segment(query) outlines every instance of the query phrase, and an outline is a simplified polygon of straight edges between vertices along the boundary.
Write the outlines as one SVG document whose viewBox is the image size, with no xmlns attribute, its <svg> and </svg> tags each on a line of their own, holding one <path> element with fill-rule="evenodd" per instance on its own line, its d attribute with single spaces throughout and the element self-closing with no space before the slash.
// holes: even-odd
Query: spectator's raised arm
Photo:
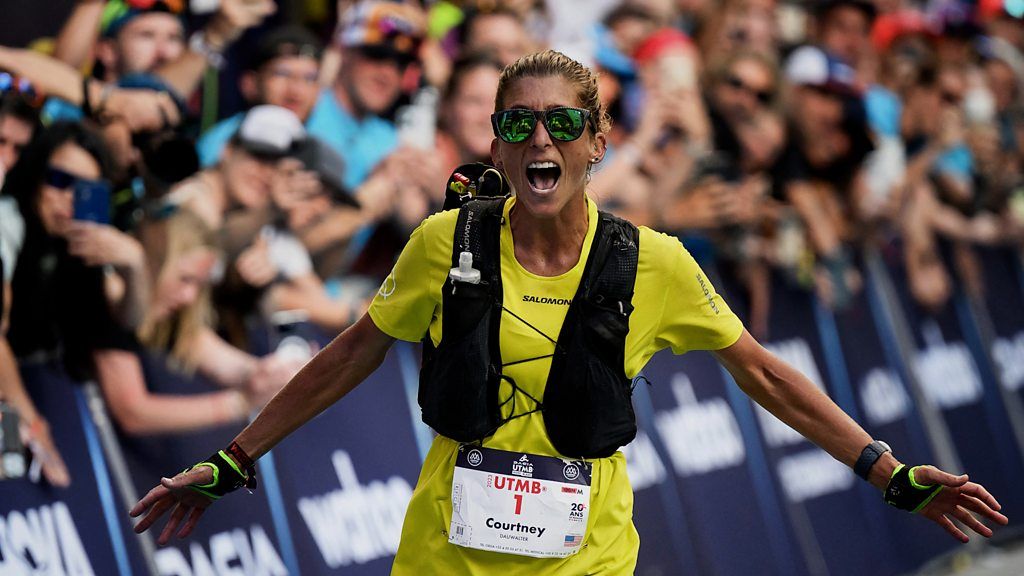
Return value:
<svg viewBox="0 0 1024 576">
<path fill-rule="evenodd" d="M 54 57 L 76 69 L 82 69 L 93 54 L 100 31 L 100 24 L 106 4 L 106 0 L 78 0 L 69 17 L 62 27 L 56 39 L 54 49 Z"/>
<path fill-rule="evenodd" d="M 179 58 L 157 70 L 157 74 L 163 78 L 178 94 L 184 97 L 191 95 L 201 81 L 208 65 L 220 69 L 223 65 L 224 52 L 244 31 L 258 25 L 268 16 L 276 12 L 276 5 L 273 0 L 222 0 L 218 11 L 203 30 L 195 34 L 189 42 L 189 48 Z"/>
</svg>

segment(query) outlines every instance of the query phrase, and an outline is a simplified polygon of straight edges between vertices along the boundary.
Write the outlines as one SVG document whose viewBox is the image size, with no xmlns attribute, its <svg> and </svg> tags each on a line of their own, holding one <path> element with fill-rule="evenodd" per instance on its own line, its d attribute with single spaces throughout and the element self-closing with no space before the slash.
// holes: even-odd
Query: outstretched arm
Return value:
<svg viewBox="0 0 1024 576">
<path fill-rule="evenodd" d="M 379 330 L 367 314 L 362 319 L 340 335 L 319 353 L 273 398 L 252 423 L 235 438 L 236 443 L 255 461 L 293 431 L 350 392 L 381 364 L 394 339 Z M 213 480 L 213 473 L 209 467 L 197 467 L 188 472 L 179 474 L 173 478 L 165 478 L 132 508 L 130 515 L 134 517 L 147 514 L 135 527 L 136 532 L 146 531 L 168 510 L 174 509 L 157 542 L 164 544 L 177 532 L 180 539 L 188 536 L 212 500 L 188 487 L 207 484 Z"/>
<path fill-rule="evenodd" d="M 717 351 L 716 355 L 745 393 L 785 423 L 822 448 L 839 461 L 852 467 L 862 451 L 872 440 L 871 436 L 801 373 L 765 349 L 745 330 L 740 339 L 730 347 Z M 981 485 L 968 481 L 967 475 L 956 476 L 928 466 L 917 469 L 915 474 L 918 484 L 944 486 L 940 493 L 921 510 L 920 514 L 939 524 L 956 539 L 966 543 L 969 537 L 950 521 L 953 517 L 981 536 L 990 537 L 993 532 L 975 517 L 972 512 L 999 524 L 1008 524 L 1007 518 L 998 512 L 1000 505 Z M 880 490 L 885 490 L 894 472 L 901 463 L 888 451 L 871 468 L 868 480 Z"/>
<path fill-rule="evenodd" d="M 268 404 L 254 421 L 237 436 L 236 441 L 254 461 L 259 458 L 293 431 L 325 410 L 351 391 L 380 366 L 394 339 L 378 329 L 368 315 L 364 315 L 359 321 L 340 335 L 314 357 Z"/>
</svg>

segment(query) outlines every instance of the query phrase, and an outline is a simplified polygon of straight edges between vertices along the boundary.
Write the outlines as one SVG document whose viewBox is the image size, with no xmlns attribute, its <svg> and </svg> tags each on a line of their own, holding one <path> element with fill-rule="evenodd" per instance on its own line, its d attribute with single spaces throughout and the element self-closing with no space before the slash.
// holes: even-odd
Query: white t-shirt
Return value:
<svg viewBox="0 0 1024 576">
<path fill-rule="evenodd" d="M 3 282 L 11 282 L 17 260 L 24 242 L 25 230 L 25 224 L 19 210 L 17 202 L 12 196 L 0 197 L 0 259 L 3 263 Z"/>
</svg>

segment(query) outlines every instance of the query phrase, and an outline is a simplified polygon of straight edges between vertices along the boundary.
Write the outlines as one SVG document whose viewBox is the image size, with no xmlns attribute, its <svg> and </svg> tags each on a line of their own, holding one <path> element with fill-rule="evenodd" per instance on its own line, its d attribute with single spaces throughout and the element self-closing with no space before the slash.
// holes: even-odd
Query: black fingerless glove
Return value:
<svg viewBox="0 0 1024 576">
<path fill-rule="evenodd" d="M 923 485 L 916 482 L 914 476 L 915 471 L 923 467 L 917 466 L 909 468 L 901 464 L 894 471 L 884 493 L 884 500 L 892 506 L 915 513 L 920 512 L 943 488 L 942 484 L 928 485 Z"/>
<path fill-rule="evenodd" d="M 243 486 L 251 490 L 257 487 L 255 468 L 250 462 L 245 471 L 240 467 L 222 450 L 184 471 L 187 472 L 203 466 L 213 469 L 213 481 L 203 485 L 189 485 L 189 488 L 215 500 Z"/>
</svg>

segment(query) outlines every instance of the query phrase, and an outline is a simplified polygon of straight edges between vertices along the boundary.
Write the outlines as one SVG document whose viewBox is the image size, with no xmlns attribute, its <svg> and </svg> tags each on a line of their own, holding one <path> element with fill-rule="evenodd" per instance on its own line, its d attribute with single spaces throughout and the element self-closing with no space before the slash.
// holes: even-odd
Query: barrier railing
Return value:
<svg viewBox="0 0 1024 576">
<path fill-rule="evenodd" d="M 940 530 L 910 516 L 887 508 L 872 488 L 745 397 L 709 353 L 674 357 L 666 351 L 655 356 L 643 372 L 651 385 L 640 384 L 634 396 L 641 434 L 626 450 L 635 497 L 634 517 L 642 542 L 637 574 L 883 575 L 905 573 L 955 546 Z M 865 290 L 843 312 L 829 312 L 809 294 L 774 280 L 766 346 L 803 371 L 875 436 L 887 440 L 905 460 L 967 470 L 999 497 L 1006 511 L 1024 509 L 1024 495 L 1011 484 L 1024 473 L 1024 277 L 1017 254 L 1007 249 L 979 249 L 984 294 L 971 298 L 959 290 L 948 308 L 932 314 L 914 305 L 892 250 L 864 255 Z M 255 494 L 238 494 L 220 501 L 188 541 L 176 541 L 152 554 L 159 575 L 226 574 L 386 574 L 399 540 L 404 513 L 430 438 L 415 408 L 417 348 L 398 342 L 378 371 L 345 399 L 293 434 L 260 463 L 262 482 Z M 112 479 L 111 450 L 102 450 L 102 431 L 83 391 L 56 367 L 22 365 L 22 374 L 36 402 L 48 418 L 73 476 L 72 487 L 62 490 L 23 481 L 0 482 L 0 574 L 45 573 L 125 575 L 149 573 L 144 546 L 131 531 L 125 494 Z M 173 437 L 119 438 L 120 451 L 136 492 L 143 493 L 160 477 L 227 443 L 238 430 L 238 425 Z M 147 381 L 153 391 L 184 393 L 211 390 L 209 383 L 174 375 L 147 361 Z M 705 268 L 741 317 L 746 307 L 734 282 Z M 1021 514 L 1011 514 L 1011 533 L 1019 533 Z"/>
</svg>

